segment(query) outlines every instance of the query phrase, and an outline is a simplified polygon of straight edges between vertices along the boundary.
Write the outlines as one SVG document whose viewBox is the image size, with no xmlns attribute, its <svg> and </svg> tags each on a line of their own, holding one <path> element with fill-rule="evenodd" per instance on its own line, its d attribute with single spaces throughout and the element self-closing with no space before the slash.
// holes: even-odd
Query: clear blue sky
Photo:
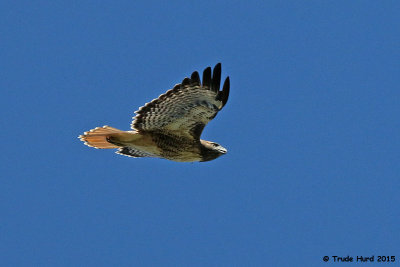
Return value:
<svg viewBox="0 0 400 267">
<path fill-rule="evenodd" d="M 395 255 L 400 262 L 400 143 L 399 139 L 400 127 L 400 5 L 398 1 L 150 1 L 145 4 L 134 1 L 4 1 L 0 4 L 1 114 L 0 260 L 2 266 L 273 266 L 325 266 L 322 256 Z M 128 131 L 134 110 L 161 94 L 195 70 L 201 70 L 222 61 L 222 74 L 231 78 L 231 94 L 227 106 L 205 129 L 202 138 L 220 143 L 229 150 L 227 155 L 208 163 L 177 163 L 159 159 L 134 159 L 116 155 L 110 150 L 97 150 L 84 146 L 76 136 L 96 126 L 109 125 Z"/>
</svg>

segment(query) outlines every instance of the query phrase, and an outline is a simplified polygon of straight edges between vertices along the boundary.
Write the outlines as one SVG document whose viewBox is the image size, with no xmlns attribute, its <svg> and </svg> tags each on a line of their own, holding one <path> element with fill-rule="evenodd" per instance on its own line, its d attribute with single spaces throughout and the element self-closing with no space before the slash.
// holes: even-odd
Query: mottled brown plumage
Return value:
<svg viewBox="0 0 400 267">
<path fill-rule="evenodd" d="M 225 81 L 222 90 L 220 90 L 221 72 L 221 64 L 219 63 L 213 68 L 213 72 L 209 66 L 204 70 L 202 82 L 197 71 L 193 72 L 190 78 L 186 77 L 182 82 L 150 102 L 138 109 L 131 125 L 132 131 L 122 131 L 108 126 L 98 127 L 78 137 L 87 145 L 97 148 L 119 148 L 116 153 L 132 157 L 157 157 L 182 162 L 205 161 L 212 160 L 226 153 L 226 149 L 216 143 L 200 139 L 201 133 L 208 122 L 214 118 L 227 102 L 229 96 L 230 82 L 228 76 Z"/>
</svg>

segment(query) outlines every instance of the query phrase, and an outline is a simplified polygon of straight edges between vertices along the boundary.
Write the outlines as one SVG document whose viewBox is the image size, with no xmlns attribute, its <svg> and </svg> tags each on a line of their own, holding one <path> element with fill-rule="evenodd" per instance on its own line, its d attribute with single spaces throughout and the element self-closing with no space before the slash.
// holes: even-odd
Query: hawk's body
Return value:
<svg viewBox="0 0 400 267">
<path fill-rule="evenodd" d="M 227 102 L 229 94 L 229 76 L 225 80 L 222 91 L 220 91 L 221 67 L 220 63 L 215 66 L 212 75 L 210 66 L 204 70 L 202 84 L 198 72 L 193 72 L 190 78 L 186 78 L 172 89 L 142 107 L 137 111 L 131 126 L 134 131 L 122 131 L 108 126 L 98 127 L 78 137 L 89 146 L 97 148 L 118 148 L 118 154 L 134 157 L 158 157 L 181 162 L 208 161 L 216 158 L 226 153 L 226 149 L 215 143 L 199 139 L 202 131 L 208 122 L 214 118 Z"/>
</svg>

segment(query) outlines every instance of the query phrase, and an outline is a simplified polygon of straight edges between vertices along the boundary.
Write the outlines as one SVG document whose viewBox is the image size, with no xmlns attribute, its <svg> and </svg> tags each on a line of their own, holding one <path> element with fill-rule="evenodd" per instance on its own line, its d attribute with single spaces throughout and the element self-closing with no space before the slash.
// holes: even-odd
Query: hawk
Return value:
<svg viewBox="0 0 400 267">
<path fill-rule="evenodd" d="M 230 81 L 228 76 L 224 82 L 222 90 L 220 90 L 221 72 L 221 63 L 217 63 L 213 70 L 209 66 L 204 70 L 202 81 L 197 71 L 193 72 L 190 78 L 186 77 L 182 82 L 150 102 L 139 108 L 131 125 L 132 131 L 123 131 L 109 126 L 97 127 L 78 137 L 88 146 L 101 149 L 119 148 L 115 153 L 135 158 L 142 157 L 149 157 L 162 158 L 179 162 L 201 162 L 213 160 L 226 153 L 226 149 L 217 143 L 200 139 L 201 134 L 204 128 L 226 104 L 229 97 Z"/>
</svg>

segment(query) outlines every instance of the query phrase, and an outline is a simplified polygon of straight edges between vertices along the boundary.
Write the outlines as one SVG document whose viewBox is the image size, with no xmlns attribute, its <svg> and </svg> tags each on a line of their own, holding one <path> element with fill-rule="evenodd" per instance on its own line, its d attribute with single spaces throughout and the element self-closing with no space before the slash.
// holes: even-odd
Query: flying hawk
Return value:
<svg viewBox="0 0 400 267">
<path fill-rule="evenodd" d="M 229 76 L 225 81 L 222 89 L 220 92 L 221 64 L 219 63 L 213 68 L 213 72 L 209 66 L 204 70 L 202 82 L 197 71 L 193 72 L 190 78 L 186 77 L 182 82 L 150 102 L 139 108 L 131 125 L 132 131 L 123 131 L 109 126 L 97 127 L 79 136 L 80 140 L 90 147 L 105 149 L 118 148 L 117 154 L 133 157 L 157 157 L 179 162 L 210 161 L 228 152 L 226 149 L 217 143 L 200 139 L 200 135 L 208 122 L 212 120 L 225 105 L 228 99 L 230 86 Z"/>
</svg>

